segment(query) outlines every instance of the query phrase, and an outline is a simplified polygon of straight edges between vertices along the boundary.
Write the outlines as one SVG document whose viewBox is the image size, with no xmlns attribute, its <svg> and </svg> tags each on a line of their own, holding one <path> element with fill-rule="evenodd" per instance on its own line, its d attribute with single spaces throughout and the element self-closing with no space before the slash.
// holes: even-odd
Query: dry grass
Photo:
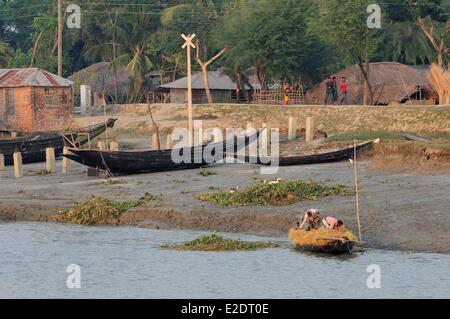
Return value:
<svg viewBox="0 0 450 319">
<path fill-rule="evenodd" d="M 344 237 L 350 240 L 357 240 L 357 237 L 352 234 L 351 232 L 344 228 L 337 230 L 320 229 L 316 230 L 308 231 L 293 228 L 289 230 L 288 236 L 291 242 L 297 245 L 308 246 L 320 246 L 325 245 L 331 241 L 330 239 L 334 239 L 338 240 Z"/>
</svg>

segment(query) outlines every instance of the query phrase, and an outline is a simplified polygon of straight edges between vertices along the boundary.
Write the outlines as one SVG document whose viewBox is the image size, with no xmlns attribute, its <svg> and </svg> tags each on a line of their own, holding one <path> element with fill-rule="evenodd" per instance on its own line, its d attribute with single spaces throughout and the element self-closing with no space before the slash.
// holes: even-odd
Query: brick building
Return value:
<svg viewBox="0 0 450 319">
<path fill-rule="evenodd" d="M 73 82 L 43 70 L 36 68 L 30 68 L 26 69 L 0 69 L 0 129 L 7 129 L 22 132 L 30 132 L 56 130 L 62 129 L 67 126 L 72 114 L 73 106 L 73 91 L 72 86 Z"/>
</svg>

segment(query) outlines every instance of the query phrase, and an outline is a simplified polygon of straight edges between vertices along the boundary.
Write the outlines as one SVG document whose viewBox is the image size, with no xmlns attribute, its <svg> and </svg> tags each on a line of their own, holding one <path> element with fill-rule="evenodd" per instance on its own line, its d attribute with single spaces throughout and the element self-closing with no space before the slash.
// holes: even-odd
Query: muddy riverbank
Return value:
<svg viewBox="0 0 450 319">
<path fill-rule="evenodd" d="M 341 184 L 353 187 L 352 165 L 346 162 L 341 163 L 281 168 L 276 176 L 261 176 L 258 166 L 248 164 L 232 165 L 218 165 L 209 169 L 216 174 L 204 177 L 196 170 L 118 177 L 115 182 L 105 183 L 104 179 L 87 177 L 85 167 L 74 164 L 67 175 L 58 174 L 41 176 L 38 173 L 44 164 L 25 165 L 25 177 L 15 180 L 9 167 L 0 180 L 0 219 L 6 221 L 55 221 L 57 212 L 93 195 L 114 199 L 137 199 L 147 192 L 159 196 L 157 200 L 122 214 L 119 224 L 156 229 L 189 229 L 243 233 L 270 236 L 286 237 L 288 230 L 302 211 L 312 207 L 321 209 L 324 213 L 343 218 L 349 228 L 356 231 L 354 197 L 329 197 L 316 202 L 298 202 L 290 206 L 268 207 L 253 206 L 241 207 L 222 207 L 195 199 L 195 195 L 247 186 L 268 179 L 282 178 L 286 180 L 301 179 L 333 184 Z M 446 226 L 450 223 L 450 173 L 437 175 L 425 174 L 382 172 L 368 169 L 369 163 L 363 162 L 360 167 L 363 238 L 370 247 L 391 249 L 446 253 L 450 253 L 450 234 Z"/>
</svg>

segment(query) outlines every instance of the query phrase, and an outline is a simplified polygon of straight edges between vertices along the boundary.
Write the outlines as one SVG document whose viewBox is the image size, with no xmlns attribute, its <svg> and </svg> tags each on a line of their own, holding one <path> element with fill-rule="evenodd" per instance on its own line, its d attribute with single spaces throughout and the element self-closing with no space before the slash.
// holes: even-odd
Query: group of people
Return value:
<svg viewBox="0 0 450 319">
<path fill-rule="evenodd" d="M 315 229 L 319 229 L 320 227 L 331 230 L 341 228 L 344 224 L 342 220 L 339 220 L 334 217 L 330 216 L 324 217 L 322 219 L 320 212 L 316 209 L 310 209 L 304 214 L 302 222 L 297 222 L 297 229 L 304 229 L 310 231 Z"/>
<path fill-rule="evenodd" d="M 348 104 L 348 82 L 346 77 L 342 77 L 339 86 L 339 93 L 338 90 L 338 85 L 336 76 L 332 76 L 334 77 L 329 77 L 325 83 L 325 98 L 324 105 L 332 104 L 336 104 L 338 101 L 340 105 Z"/>
</svg>

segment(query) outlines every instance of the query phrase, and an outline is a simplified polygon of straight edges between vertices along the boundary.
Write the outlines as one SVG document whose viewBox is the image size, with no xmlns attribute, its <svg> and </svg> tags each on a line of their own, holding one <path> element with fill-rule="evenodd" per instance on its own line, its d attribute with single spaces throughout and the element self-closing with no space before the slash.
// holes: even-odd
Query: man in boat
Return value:
<svg viewBox="0 0 450 319">
<path fill-rule="evenodd" d="M 302 223 L 298 223 L 298 227 L 299 229 L 303 229 L 306 224 L 308 224 L 306 228 L 304 228 L 308 231 L 315 229 L 318 229 L 320 224 L 320 212 L 316 209 L 309 209 L 304 215 Z"/>
<path fill-rule="evenodd" d="M 334 217 L 328 216 L 329 217 L 324 217 L 322 220 L 322 224 L 326 230 L 327 229 L 331 230 L 334 229 L 338 229 L 343 226 L 343 221 L 341 220 L 339 220 Z"/>
</svg>

